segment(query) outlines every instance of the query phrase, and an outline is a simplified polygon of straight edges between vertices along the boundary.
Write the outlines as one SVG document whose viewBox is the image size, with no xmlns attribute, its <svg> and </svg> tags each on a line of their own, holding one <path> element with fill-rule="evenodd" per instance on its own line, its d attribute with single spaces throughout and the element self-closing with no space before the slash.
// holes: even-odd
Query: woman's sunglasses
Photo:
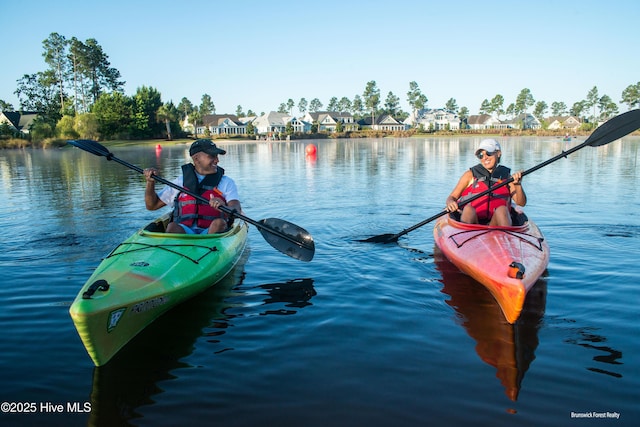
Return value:
<svg viewBox="0 0 640 427">
<path fill-rule="evenodd" d="M 475 155 L 479 159 L 483 159 L 485 155 L 490 157 L 495 155 L 496 154 L 495 150 L 494 152 L 491 152 L 483 151 Z"/>
</svg>

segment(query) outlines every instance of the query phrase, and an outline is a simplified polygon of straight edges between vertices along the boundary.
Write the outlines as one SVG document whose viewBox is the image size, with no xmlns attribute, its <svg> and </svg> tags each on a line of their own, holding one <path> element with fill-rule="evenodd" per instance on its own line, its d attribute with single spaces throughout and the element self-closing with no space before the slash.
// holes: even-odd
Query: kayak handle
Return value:
<svg viewBox="0 0 640 427">
<path fill-rule="evenodd" d="M 107 281 L 102 279 L 95 281 L 94 283 L 89 286 L 88 290 L 84 292 L 82 296 L 84 300 L 85 299 L 90 299 L 97 290 L 103 291 L 103 292 L 108 290 L 109 289 L 109 285 Z"/>
<path fill-rule="evenodd" d="M 510 267 L 508 275 L 512 278 L 521 279 L 523 278 L 525 273 L 525 269 L 524 265 L 518 262 L 513 261 L 509 266 Z"/>
</svg>

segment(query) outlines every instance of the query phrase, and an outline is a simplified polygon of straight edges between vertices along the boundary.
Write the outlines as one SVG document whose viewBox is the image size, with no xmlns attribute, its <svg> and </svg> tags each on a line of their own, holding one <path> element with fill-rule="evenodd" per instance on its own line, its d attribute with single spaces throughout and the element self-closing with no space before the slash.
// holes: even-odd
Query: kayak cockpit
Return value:
<svg viewBox="0 0 640 427">
<path fill-rule="evenodd" d="M 167 226 L 171 222 L 172 216 L 170 212 L 168 212 L 153 221 L 145 226 L 141 231 L 141 232 L 145 234 L 152 233 L 158 233 L 162 234 L 166 233 Z M 225 235 L 234 230 L 233 224 L 232 226 L 228 226 L 227 230 L 215 234 L 216 236 L 221 235 Z M 208 234 L 203 234 L 199 236 L 204 236 Z"/>
<path fill-rule="evenodd" d="M 453 212 L 448 214 L 449 219 L 453 220 L 456 223 L 473 228 L 480 228 L 485 229 L 489 227 L 494 228 L 520 228 L 528 226 L 528 217 L 520 207 L 516 205 L 511 206 L 510 213 L 512 224 L 511 226 L 489 226 L 488 222 L 482 222 L 475 224 L 465 223 L 461 222 L 461 212 L 459 211 Z"/>
</svg>

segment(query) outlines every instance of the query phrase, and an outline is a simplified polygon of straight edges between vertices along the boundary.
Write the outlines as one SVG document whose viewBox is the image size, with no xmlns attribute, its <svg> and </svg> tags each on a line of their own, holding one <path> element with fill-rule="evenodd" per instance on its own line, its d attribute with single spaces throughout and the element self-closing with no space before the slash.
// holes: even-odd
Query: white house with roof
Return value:
<svg viewBox="0 0 640 427">
<path fill-rule="evenodd" d="M 285 128 L 290 123 L 294 133 L 307 133 L 311 132 L 312 123 L 295 117 L 288 117 L 285 121 Z"/>
<path fill-rule="evenodd" d="M 386 114 L 382 114 L 374 118 L 370 116 L 365 117 L 358 121 L 359 126 L 363 129 L 369 129 L 383 131 L 403 131 L 407 129 L 407 125 L 404 123 L 399 121 L 390 115 Z"/>
<path fill-rule="evenodd" d="M 262 116 L 258 117 L 252 122 L 257 134 L 262 135 L 271 135 L 279 133 L 284 133 L 286 130 L 286 124 L 292 118 L 288 114 L 273 111 L 263 114 Z"/>
<path fill-rule="evenodd" d="M 405 119 L 403 123 L 412 127 L 418 127 L 422 126 L 425 130 L 460 130 L 461 120 L 455 112 L 442 108 L 437 109 L 425 109 L 415 110 Z"/>
<path fill-rule="evenodd" d="M 503 126 L 503 124 L 497 117 L 487 114 L 482 114 L 478 115 L 470 115 L 467 119 L 467 124 L 471 130 L 475 130 L 498 129 L 502 128 L 506 128 L 508 126 Z"/>
<path fill-rule="evenodd" d="M 542 126 L 540 122 L 536 117 L 529 113 L 522 113 L 512 119 L 501 122 L 509 128 L 516 129 L 540 129 Z"/>
<path fill-rule="evenodd" d="M 563 129 L 574 130 L 578 129 L 581 125 L 580 121 L 577 117 L 573 116 L 552 116 L 547 119 L 548 124 L 548 129 Z"/>
<path fill-rule="evenodd" d="M 211 135 L 242 135 L 247 133 L 247 128 L 246 124 L 242 122 L 234 115 L 217 115 L 205 115 L 202 119 L 202 124 L 197 126 L 197 133 L 200 134 L 206 133 L 207 129 Z"/>
<path fill-rule="evenodd" d="M 358 126 L 352 114 L 347 112 L 339 112 L 322 111 L 318 112 L 306 112 L 302 119 L 303 120 L 310 123 L 318 123 L 318 131 L 331 132 L 336 132 L 339 123 L 341 123 L 342 131 L 354 131 L 358 130 Z"/>
</svg>

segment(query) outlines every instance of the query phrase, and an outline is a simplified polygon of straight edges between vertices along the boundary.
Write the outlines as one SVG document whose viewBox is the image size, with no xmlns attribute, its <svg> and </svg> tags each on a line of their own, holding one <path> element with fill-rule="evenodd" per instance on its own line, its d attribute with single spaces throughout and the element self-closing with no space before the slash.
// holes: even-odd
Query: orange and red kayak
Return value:
<svg viewBox="0 0 640 427">
<path fill-rule="evenodd" d="M 486 287 L 497 301 L 507 321 L 511 324 L 515 323 L 520 315 L 527 293 L 545 271 L 549 261 L 549 249 L 545 239 L 538 227 L 518 208 L 517 215 L 517 225 L 509 226 L 494 226 L 462 223 L 449 214 L 440 218 L 434 227 L 435 242 L 446 258 L 462 271 Z"/>
</svg>

